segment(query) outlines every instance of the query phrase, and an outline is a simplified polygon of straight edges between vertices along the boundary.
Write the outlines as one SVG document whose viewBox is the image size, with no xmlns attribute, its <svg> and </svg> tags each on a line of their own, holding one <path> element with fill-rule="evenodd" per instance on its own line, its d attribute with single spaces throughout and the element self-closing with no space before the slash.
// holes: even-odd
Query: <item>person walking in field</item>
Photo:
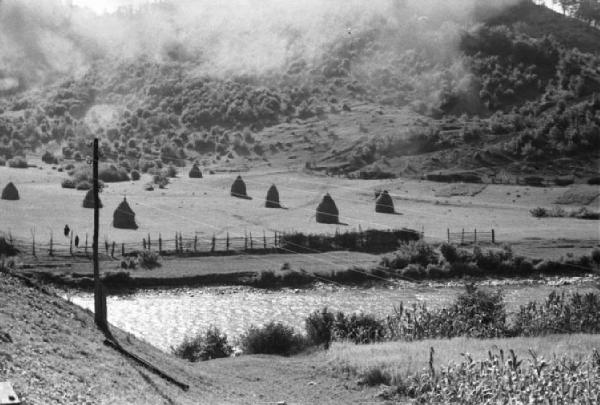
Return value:
<svg viewBox="0 0 600 405">
<path fill-rule="evenodd" d="M 75 241 L 74 239 L 75 247 L 78 247 L 79 243 L 79 237 L 77 236 L 75 236 Z"/>
<path fill-rule="evenodd" d="M 70 229 L 67 223 L 64 228 L 64 236 L 67 237 L 68 237 L 70 233 Z"/>
</svg>

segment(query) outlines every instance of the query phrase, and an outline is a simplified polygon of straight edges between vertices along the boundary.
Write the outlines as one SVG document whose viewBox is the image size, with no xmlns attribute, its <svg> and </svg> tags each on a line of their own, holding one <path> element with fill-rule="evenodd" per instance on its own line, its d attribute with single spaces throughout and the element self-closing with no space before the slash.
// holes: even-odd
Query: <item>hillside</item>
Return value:
<svg viewBox="0 0 600 405">
<path fill-rule="evenodd" d="M 196 159 L 206 168 L 240 169 L 256 165 L 291 166 L 361 177 L 422 176 L 430 172 L 471 170 L 481 175 L 514 174 L 570 175 L 584 180 L 597 172 L 600 132 L 600 31 L 525 0 L 503 7 L 477 1 L 468 12 L 458 12 L 448 4 L 436 12 L 418 8 L 411 2 L 396 2 L 388 15 L 371 15 L 344 36 L 330 36 L 316 55 L 294 51 L 280 67 L 256 72 L 202 70 L 204 54 L 183 41 L 166 44 L 159 59 L 144 54 L 122 60 L 96 54 L 83 74 L 35 84 L 31 77 L 20 77 L 19 86 L 5 87 L 0 103 L 0 155 L 3 161 L 26 153 L 51 151 L 57 158 L 80 160 L 89 154 L 89 140 L 100 135 L 102 156 L 127 170 L 158 171 L 168 164 L 181 166 Z M 157 11 L 150 6 L 129 17 L 143 19 Z M 0 75 L 7 84 L 12 73 L 6 68 Z M 286 34 L 288 48 L 295 42 Z M 170 9 L 161 4 L 161 13 Z"/>
<path fill-rule="evenodd" d="M 190 363 L 167 354 L 113 327 L 112 331 L 117 340 L 128 350 L 148 361 L 176 379 L 189 385 L 190 389 L 186 392 L 162 379 L 104 344 L 105 337 L 94 325 L 93 314 L 52 294 L 27 285 L 21 281 L 0 272 L 0 380 L 12 382 L 23 404 L 221 404 L 291 401 L 305 401 L 313 403 L 356 403 L 373 399 L 376 389 L 349 389 L 353 384 L 323 364 L 325 353 L 288 358 L 276 356 L 247 356 L 200 363 Z"/>
</svg>

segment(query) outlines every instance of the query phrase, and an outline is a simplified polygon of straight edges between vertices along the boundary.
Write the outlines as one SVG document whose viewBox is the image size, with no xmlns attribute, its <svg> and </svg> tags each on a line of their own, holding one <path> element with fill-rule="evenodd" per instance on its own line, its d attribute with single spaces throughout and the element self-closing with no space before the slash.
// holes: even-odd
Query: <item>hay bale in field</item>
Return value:
<svg viewBox="0 0 600 405">
<path fill-rule="evenodd" d="M 200 170 L 198 164 L 194 164 L 190 170 L 189 173 L 189 178 L 203 178 L 202 172 Z"/>
<path fill-rule="evenodd" d="M 89 208 L 93 209 L 95 204 L 94 203 L 94 194 L 93 189 L 89 189 L 84 198 L 83 203 L 83 207 L 85 208 Z M 103 208 L 103 204 L 99 198 L 99 208 Z"/>
<path fill-rule="evenodd" d="M 18 200 L 20 199 L 18 191 L 15 185 L 11 182 L 9 182 L 5 187 L 2 192 L 1 199 L 6 200 Z"/>
<path fill-rule="evenodd" d="M 238 175 L 231 187 L 231 196 L 239 198 L 248 199 L 252 199 L 247 195 L 246 186 L 242 178 Z"/>
<path fill-rule="evenodd" d="M 279 199 L 279 193 L 275 185 L 273 184 L 269 189 L 267 193 L 265 205 L 266 208 L 281 208 L 280 202 Z"/>
<path fill-rule="evenodd" d="M 393 201 L 387 190 L 384 190 L 379 196 L 376 201 L 375 206 L 375 210 L 377 213 L 381 213 L 394 214 L 395 212 Z"/>
<path fill-rule="evenodd" d="M 138 227 L 135 221 L 135 214 L 127 202 L 125 197 L 123 201 L 122 201 L 114 212 L 113 217 L 113 225 L 115 228 L 126 229 L 137 229 Z"/>
<path fill-rule="evenodd" d="M 331 224 L 339 224 L 339 212 L 337 207 L 334 201 L 331 196 L 327 193 L 323 198 L 321 202 L 318 206 L 316 212 L 316 220 L 318 223 Z"/>
</svg>

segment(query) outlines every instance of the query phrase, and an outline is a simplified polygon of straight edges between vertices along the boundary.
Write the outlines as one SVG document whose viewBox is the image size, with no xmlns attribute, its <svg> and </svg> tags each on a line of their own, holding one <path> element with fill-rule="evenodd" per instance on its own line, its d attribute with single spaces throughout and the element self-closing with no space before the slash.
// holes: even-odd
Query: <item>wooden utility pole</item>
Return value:
<svg viewBox="0 0 600 405">
<path fill-rule="evenodd" d="M 100 206 L 99 193 L 98 166 L 99 155 L 98 150 L 98 139 L 95 137 L 93 144 L 93 183 L 94 205 L 94 218 L 93 241 L 93 261 L 94 283 L 94 297 L 95 321 L 98 326 L 103 329 L 107 329 L 106 299 L 105 294 L 99 273 L 98 241 L 99 231 L 99 204 Z"/>
</svg>

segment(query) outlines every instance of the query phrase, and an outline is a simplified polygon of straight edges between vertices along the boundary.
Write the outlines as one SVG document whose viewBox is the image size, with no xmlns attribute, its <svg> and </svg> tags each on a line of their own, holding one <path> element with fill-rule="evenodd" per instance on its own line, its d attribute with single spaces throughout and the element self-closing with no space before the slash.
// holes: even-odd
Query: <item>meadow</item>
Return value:
<svg viewBox="0 0 600 405">
<path fill-rule="evenodd" d="M 599 240 L 598 222 L 567 218 L 534 218 L 529 211 L 537 206 L 550 207 L 565 193 L 568 187 L 538 187 L 490 184 L 474 196 L 464 195 L 437 197 L 437 190 L 447 188 L 447 184 L 413 179 L 360 180 L 312 175 L 293 168 L 271 169 L 265 165 L 240 173 L 246 184 L 251 201 L 229 196 L 231 184 L 238 173 L 223 173 L 209 174 L 205 169 L 203 179 L 188 179 L 189 166 L 182 169 L 166 188 L 144 191 L 144 185 L 152 179 L 145 173 L 140 180 L 107 184 L 100 196 L 103 204 L 100 220 L 100 240 L 123 242 L 141 242 L 149 233 L 154 241 L 160 235 L 171 240 L 177 231 L 187 238 L 197 237 L 206 244 L 213 235 L 238 237 L 251 232 L 256 236 L 271 236 L 273 231 L 288 232 L 333 233 L 337 230 L 409 228 L 422 232 L 427 240 L 445 241 L 447 230 L 458 233 L 461 229 L 485 231 L 495 229 L 497 241 L 501 243 L 532 239 Z M 62 231 L 66 223 L 82 240 L 86 233 L 92 238 L 92 210 L 82 208 L 85 191 L 61 188 L 61 181 L 68 177 L 66 173 L 52 170 L 52 166 L 39 162 L 29 162 L 37 164 L 37 168 L 23 169 L 0 167 L 0 184 L 14 182 L 22 199 L 18 201 L 0 201 L 2 216 L 2 230 L 18 238 L 30 240 L 33 230 L 39 242 L 46 244 L 52 232 L 55 243 L 69 243 L 68 239 L 63 240 Z M 340 225 L 317 224 L 315 220 L 315 209 L 326 192 L 331 194 L 340 211 Z M 112 227 L 113 211 L 125 196 L 136 214 L 138 230 L 122 230 Z M 393 198 L 397 215 L 374 213 L 375 190 L 388 190 Z M 264 207 L 266 192 L 272 183 L 278 187 L 281 202 L 285 209 L 268 209 Z M 596 197 L 587 207 L 594 211 L 598 210 L 600 202 Z M 580 208 L 581 204 L 574 203 L 563 207 Z"/>
</svg>

